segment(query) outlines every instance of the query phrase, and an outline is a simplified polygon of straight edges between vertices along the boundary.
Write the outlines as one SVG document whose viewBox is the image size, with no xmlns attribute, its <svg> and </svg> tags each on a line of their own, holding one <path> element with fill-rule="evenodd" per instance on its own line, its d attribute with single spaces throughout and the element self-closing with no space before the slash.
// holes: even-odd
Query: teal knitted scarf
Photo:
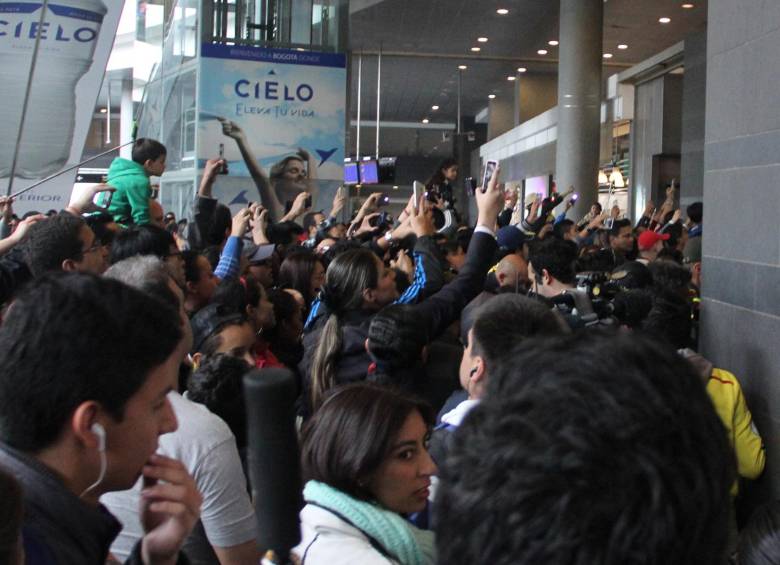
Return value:
<svg viewBox="0 0 780 565">
<path fill-rule="evenodd" d="M 304 500 L 333 511 L 347 519 L 356 527 L 379 543 L 383 548 L 403 565 L 427 565 L 435 562 L 434 538 L 432 532 L 420 530 L 405 520 L 397 513 L 384 509 L 378 505 L 356 499 L 343 492 L 319 481 L 308 481 L 303 492 Z"/>
</svg>

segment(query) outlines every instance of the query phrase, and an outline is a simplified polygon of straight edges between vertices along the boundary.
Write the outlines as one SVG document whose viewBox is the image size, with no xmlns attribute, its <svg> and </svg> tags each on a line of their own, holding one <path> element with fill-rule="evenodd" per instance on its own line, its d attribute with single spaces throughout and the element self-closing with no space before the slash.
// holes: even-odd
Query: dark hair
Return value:
<svg viewBox="0 0 780 565">
<path fill-rule="evenodd" d="M 246 412 L 243 388 L 243 376 L 253 368 L 243 360 L 226 354 L 216 354 L 205 360 L 189 378 L 187 388 L 188 392 L 187 397 L 194 402 L 203 404 L 213 413 L 223 419 L 235 436 L 237 445 L 239 449 L 246 447 L 247 443 L 247 431 Z"/>
<path fill-rule="evenodd" d="M 23 499 L 22 488 L 13 476 L 0 467 L 0 563 L 15 563 L 19 545 L 23 516 Z"/>
<path fill-rule="evenodd" d="M 192 250 L 182 251 L 182 258 L 184 262 L 184 267 L 185 281 L 195 283 L 199 281 L 200 277 L 200 271 L 197 264 L 199 257 L 203 256 L 202 254 Z"/>
<path fill-rule="evenodd" d="M 272 303 L 276 322 L 275 326 L 269 330 L 264 330 L 264 335 L 271 345 L 272 350 L 275 342 L 278 337 L 282 321 L 291 320 L 296 313 L 300 316 L 301 312 L 297 301 L 290 293 L 280 289 L 273 289 L 268 292 L 268 300 Z"/>
<path fill-rule="evenodd" d="M 213 303 L 222 304 L 237 312 L 246 312 L 247 306 L 257 307 L 263 295 L 264 289 L 257 279 L 251 275 L 247 275 L 241 280 L 237 279 L 221 281 L 217 287 L 211 301 Z"/>
<path fill-rule="evenodd" d="M 575 267 L 577 272 L 599 272 L 610 271 L 613 269 L 615 261 L 614 255 L 610 249 L 592 249 L 584 248 L 581 252 L 579 257 L 576 262 Z"/>
<path fill-rule="evenodd" d="M 678 294 L 668 290 L 656 289 L 654 293 L 653 304 L 641 326 L 643 330 L 656 339 L 669 344 L 676 349 L 683 349 L 691 346 L 692 321 L 691 317 L 692 313 L 691 306 L 687 301 Z"/>
<path fill-rule="evenodd" d="M 602 212 L 603 208 L 599 201 L 597 201 L 593 203 L 592 206 L 596 206 L 597 207 L 599 212 Z"/>
<path fill-rule="evenodd" d="M 160 156 L 168 154 L 167 153 L 166 147 L 161 143 L 155 140 L 147 138 L 139 138 L 133 143 L 131 157 L 134 162 L 142 165 L 148 160 L 157 160 Z"/>
<path fill-rule="evenodd" d="M 237 312 L 238 316 L 216 326 L 210 335 L 202 343 L 198 351 L 204 359 L 208 358 L 214 355 L 221 346 L 222 342 L 221 332 L 228 327 L 237 326 L 241 326 L 250 322 L 245 312 Z"/>
<path fill-rule="evenodd" d="M 0 439 L 18 450 L 35 453 L 48 446 L 58 438 L 75 407 L 88 400 L 98 401 L 117 421 L 122 420 L 125 404 L 144 384 L 150 370 L 164 362 L 174 350 L 182 336 L 179 314 L 169 306 L 117 281 L 83 274 L 57 274 L 45 276 L 30 285 L 16 300 L 0 328 L 0 362 L 4 369 L 0 375 Z M 51 347 L 57 347 L 56 355 L 51 353 Z"/>
<path fill-rule="evenodd" d="M 62 262 L 68 259 L 79 261 L 83 259 L 83 243 L 79 237 L 81 230 L 86 224 L 83 218 L 66 212 L 62 212 L 50 218 L 41 221 L 31 226 L 27 246 L 27 262 L 33 276 L 37 277 L 51 271 L 60 271 L 62 267 Z"/>
<path fill-rule="evenodd" d="M 703 202 L 695 202 L 688 206 L 686 212 L 691 221 L 697 224 L 702 222 L 703 216 Z"/>
<path fill-rule="evenodd" d="M 325 214 L 321 211 L 314 211 L 304 214 L 302 223 L 304 230 L 308 231 L 312 227 L 317 227 L 317 222 L 315 216 L 319 214 L 320 216 Z"/>
<path fill-rule="evenodd" d="M 231 229 L 232 223 L 232 215 L 230 210 L 225 204 L 217 203 L 214 215 L 214 219 L 209 231 L 206 235 L 205 245 L 209 246 L 216 245 L 220 246 L 227 238 L 227 232 Z"/>
<path fill-rule="evenodd" d="M 648 266 L 653 280 L 653 284 L 656 289 L 667 290 L 686 296 L 691 279 L 691 272 L 685 267 L 669 261 L 653 261 Z"/>
<path fill-rule="evenodd" d="M 324 393 L 336 384 L 336 369 L 343 342 L 343 334 L 341 318 L 346 312 L 361 309 L 363 302 L 363 290 L 377 287 L 379 274 L 376 255 L 366 249 L 362 248 L 345 252 L 334 259 L 329 265 L 323 290 L 323 300 L 330 313 L 327 321 L 322 328 L 320 338 L 314 353 L 311 371 L 311 406 L 316 409 L 323 397 Z"/>
<path fill-rule="evenodd" d="M 575 222 L 569 219 L 563 219 L 563 220 L 555 224 L 553 228 L 553 235 L 557 238 L 564 239 L 566 234 L 571 227 L 575 225 Z"/>
<path fill-rule="evenodd" d="M 664 247 L 673 249 L 676 248 L 683 235 L 684 226 L 680 223 L 676 223 L 671 225 L 667 226 L 664 232 L 670 236 L 668 240 L 664 242 Z"/>
<path fill-rule="evenodd" d="M 300 250 L 291 252 L 283 261 L 280 267 L 278 277 L 278 286 L 281 288 L 288 288 L 297 290 L 303 295 L 306 306 L 309 307 L 314 299 L 311 290 L 311 278 L 318 263 L 322 265 L 321 259 L 315 254 L 308 250 Z"/>
<path fill-rule="evenodd" d="M 734 476 L 733 453 L 712 403 L 692 366 L 672 350 L 636 335 L 608 334 L 592 331 L 566 337 L 527 340 L 505 357 L 491 373 L 487 394 L 460 426 L 444 466 L 440 470 L 440 489 L 437 498 L 437 545 L 440 562 L 454 565 L 479 562 L 495 564 L 584 563 L 720 564 L 725 547 L 730 500 L 729 492 Z"/>
<path fill-rule="evenodd" d="M 218 266 L 221 254 L 221 249 L 219 245 L 211 245 L 202 250 L 202 254 L 207 260 L 211 266 L 212 270 L 216 270 L 217 266 Z M 185 261 L 186 263 L 186 256 Z"/>
<path fill-rule="evenodd" d="M 109 214 L 100 212 L 102 213 L 93 214 L 85 217 L 86 224 L 90 227 L 95 234 L 96 238 L 104 245 L 108 245 L 112 244 L 116 233 L 106 226 L 114 222 L 114 218 Z"/>
<path fill-rule="evenodd" d="M 612 227 L 608 232 L 610 238 L 617 237 L 622 229 L 626 227 L 631 227 L 631 220 L 624 218 L 622 219 L 618 219 L 614 220 Z"/>
<path fill-rule="evenodd" d="M 668 247 L 663 247 L 659 252 L 656 259 L 653 263 L 664 262 L 670 262 L 675 263 L 679 265 L 683 265 L 684 260 L 684 256 L 682 252 L 677 249 Z"/>
<path fill-rule="evenodd" d="M 111 249 L 110 262 L 113 264 L 124 259 L 138 255 L 152 255 L 164 260 L 169 256 L 171 247 L 176 245 L 173 235 L 163 228 L 149 224 L 137 226 L 133 226 L 118 233 L 115 238 Z"/>
<path fill-rule="evenodd" d="M 621 324 L 632 329 L 639 329 L 653 307 L 654 295 L 650 289 L 630 289 L 622 292 L 618 292 L 613 301 L 613 315 Z"/>
<path fill-rule="evenodd" d="M 443 171 L 453 166 L 458 166 L 458 160 L 452 157 L 442 160 L 425 186 L 429 189 L 435 185 L 441 186 L 445 181 Z"/>
<path fill-rule="evenodd" d="M 394 390 L 371 383 L 362 382 L 350 384 L 333 390 L 322 405 L 304 427 L 302 434 L 301 461 L 304 481 L 314 480 L 322 482 L 358 499 L 371 500 L 373 496 L 363 483 L 381 464 L 388 455 L 408 416 L 417 410 L 428 426 L 433 426 L 433 414 L 429 406 L 422 401 Z"/>
<path fill-rule="evenodd" d="M 472 328 L 472 349 L 474 354 L 484 357 L 489 370 L 504 355 L 516 344 L 527 338 L 534 336 L 556 336 L 568 333 L 563 322 L 557 318 L 551 309 L 539 302 L 522 295 L 512 294 L 502 294 L 490 299 L 477 310 Z"/>
<path fill-rule="evenodd" d="M 423 349 L 429 340 L 425 325 L 419 322 L 419 313 L 415 315 L 415 309 L 408 305 L 396 304 L 385 307 L 371 319 L 368 331 L 368 353 L 377 366 L 378 371 L 394 380 L 405 381 L 403 374 L 397 374 L 404 370 L 412 367 L 420 361 Z M 411 384 L 404 382 L 398 382 L 394 384 Z"/>
<path fill-rule="evenodd" d="M 542 276 L 542 270 L 547 270 L 552 277 L 564 284 L 572 284 L 575 280 L 575 263 L 577 259 L 577 246 L 572 242 L 554 238 L 547 238 L 534 241 L 530 247 L 529 260 L 538 278 Z"/>
<path fill-rule="evenodd" d="M 774 501 L 763 505 L 754 511 L 745 527 L 740 533 L 737 549 L 736 565 L 775 565 L 780 554 L 780 501 Z"/>
</svg>

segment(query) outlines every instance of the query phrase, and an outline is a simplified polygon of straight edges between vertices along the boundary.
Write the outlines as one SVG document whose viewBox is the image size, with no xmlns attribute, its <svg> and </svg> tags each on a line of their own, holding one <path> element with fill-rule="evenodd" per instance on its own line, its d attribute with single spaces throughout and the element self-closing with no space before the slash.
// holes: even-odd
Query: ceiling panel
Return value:
<svg viewBox="0 0 780 565">
<path fill-rule="evenodd" d="M 531 73 L 557 73 L 557 48 L 546 45 L 550 39 L 566 41 L 558 36 L 558 0 L 384 0 L 353 13 L 350 20 L 350 43 L 352 52 L 351 117 L 357 117 L 357 63 L 359 53 L 363 52 L 362 96 L 362 119 L 374 120 L 376 111 L 377 51 L 383 51 L 381 120 L 416 122 L 427 116 L 431 121 L 452 122 L 456 121 L 458 64 L 465 64 L 469 68 L 462 72 L 462 107 L 464 115 L 474 115 L 487 105 L 487 95 L 512 96 L 512 83 L 506 79 L 521 64 Z M 682 40 L 690 33 L 702 30 L 706 24 L 706 2 L 694 0 L 695 9 L 683 10 L 677 0 L 609 0 L 605 5 L 604 50 L 615 55 L 604 68 L 604 77 L 645 59 Z M 495 10 L 500 7 L 509 8 L 509 16 L 498 16 Z M 542 47 L 550 53 L 543 58 L 535 52 Z M 657 22 L 663 15 L 673 20 L 664 25 Z M 479 46 L 482 50 L 475 54 L 470 51 L 471 46 Z M 488 43 L 477 43 L 479 36 L 488 37 Z M 628 50 L 617 50 L 620 43 L 628 44 Z M 437 112 L 430 111 L 433 104 L 441 106 Z"/>
</svg>

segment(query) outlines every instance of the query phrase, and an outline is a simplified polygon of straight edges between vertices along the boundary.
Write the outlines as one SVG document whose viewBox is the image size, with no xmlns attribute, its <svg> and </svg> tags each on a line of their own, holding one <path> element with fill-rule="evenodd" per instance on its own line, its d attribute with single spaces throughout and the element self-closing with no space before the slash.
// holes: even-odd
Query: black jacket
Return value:
<svg viewBox="0 0 780 565">
<path fill-rule="evenodd" d="M 27 556 L 27 563 L 67 565 L 102 565 L 106 562 L 111 544 L 122 528 L 122 524 L 101 505 L 94 507 L 84 502 L 68 489 L 60 477 L 40 462 L 5 445 L 0 443 L 0 465 L 16 478 L 23 488 L 24 505 L 23 535 Z M 142 563 L 139 542 L 126 562 L 133 565 Z M 179 564 L 189 563 L 186 557 L 180 552 Z"/>
<path fill-rule="evenodd" d="M 486 273 L 492 264 L 497 245 L 494 237 L 480 232 L 474 234 L 470 243 L 465 264 L 455 279 L 429 298 L 417 304 L 412 305 L 421 324 L 425 325 L 430 341 L 440 335 L 453 321 L 457 320 L 464 306 L 482 291 Z M 365 342 L 368 336 L 368 328 L 375 312 L 359 310 L 346 313 L 342 316 L 343 340 L 341 353 L 337 369 L 336 384 L 343 384 L 366 379 L 371 359 L 365 349 Z M 311 378 L 311 370 L 315 350 L 320 340 L 322 329 L 329 315 L 323 306 L 312 325 L 313 329 L 304 337 L 304 357 L 300 365 L 303 382 L 304 397 L 302 405 L 308 407 Z M 304 408 L 303 415 L 307 416 L 309 411 Z"/>
</svg>

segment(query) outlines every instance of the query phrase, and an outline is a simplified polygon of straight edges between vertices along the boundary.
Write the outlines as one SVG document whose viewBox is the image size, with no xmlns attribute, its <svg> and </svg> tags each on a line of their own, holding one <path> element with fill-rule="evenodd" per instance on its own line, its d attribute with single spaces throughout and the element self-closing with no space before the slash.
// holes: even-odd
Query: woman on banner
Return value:
<svg viewBox="0 0 780 565">
<path fill-rule="evenodd" d="M 316 181 L 316 161 L 309 152 L 299 147 L 297 153 L 285 157 L 271 167 L 269 175 L 263 170 L 249 144 L 245 133 L 241 127 L 233 121 L 220 117 L 218 119 L 222 126 L 222 131 L 224 135 L 235 140 L 244 161 L 257 188 L 262 204 L 268 209 L 273 221 L 279 221 L 290 207 L 296 196 L 302 192 L 308 192 L 315 202 L 318 192 L 318 187 Z"/>
</svg>

